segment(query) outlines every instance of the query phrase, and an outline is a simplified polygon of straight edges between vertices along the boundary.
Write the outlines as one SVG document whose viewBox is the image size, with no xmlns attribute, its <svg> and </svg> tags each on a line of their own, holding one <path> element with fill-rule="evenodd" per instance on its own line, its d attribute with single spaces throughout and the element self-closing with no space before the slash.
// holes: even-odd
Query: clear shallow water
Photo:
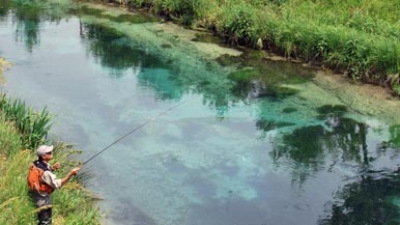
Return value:
<svg viewBox="0 0 400 225">
<path fill-rule="evenodd" d="M 97 11 L 79 11 L 79 17 L 73 15 L 56 17 L 48 16 L 47 11 L 38 9 L 38 14 L 4 3 L 0 15 L 0 55 L 13 62 L 14 66 L 6 74 L 6 82 L 3 87 L 11 96 L 22 99 L 39 110 L 45 106 L 55 115 L 53 134 L 73 143 L 84 152 L 81 157 L 85 160 L 126 133 L 175 106 L 182 104 L 153 121 L 91 161 L 86 168 L 92 170 L 94 175 L 87 187 L 106 199 L 99 204 L 106 213 L 105 223 L 113 224 L 168 225 L 228 225 L 347 224 L 397 224 L 399 203 L 397 170 L 399 137 L 397 124 L 390 124 L 372 116 L 368 117 L 347 111 L 333 94 L 319 88 L 310 81 L 304 82 L 313 72 L 284 64 L 263 62 L 250 82 L 239 79 L 248 74 L 239 69 L 253 64 L 242 65 L 240 60 L 232 60 L 225 67 L 218 64 L 216 59 L 196 48 L 195 43 L 186 42 L 175 33 L 156 23 L 144 23 L 134 24 L 99 16 Z M 258 93 L 260 80 L 268 85 Z M 282 85 L 293 91 L 281 91 Z"/>
</svg>

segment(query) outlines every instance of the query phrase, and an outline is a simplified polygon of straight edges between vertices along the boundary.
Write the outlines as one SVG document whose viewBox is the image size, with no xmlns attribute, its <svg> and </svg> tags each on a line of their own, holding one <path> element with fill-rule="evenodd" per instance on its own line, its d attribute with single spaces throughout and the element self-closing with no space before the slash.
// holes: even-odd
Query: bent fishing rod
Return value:
<svg viewBox="0 0 400 225">
<path fill-rule="evenodd" d="M 185 101 L 171 107 L 154 117 L 148 120 L 127 133 L 116 140 L 95 154 L 84 162 L 83 163 L 81 166 L 85 165 L 86 164 L 98 156 L 117 143 L 130 135 L 146 125 L 151 122 L 154 121 L 161 116 L 174 109 L 182 105 L 188 101 Z"/>
</svg>

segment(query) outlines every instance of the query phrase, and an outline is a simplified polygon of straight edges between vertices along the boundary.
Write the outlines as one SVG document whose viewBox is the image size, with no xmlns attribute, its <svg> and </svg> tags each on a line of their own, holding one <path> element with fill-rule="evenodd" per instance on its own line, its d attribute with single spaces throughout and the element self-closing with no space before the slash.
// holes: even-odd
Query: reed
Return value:
<svg viewBox="0 0 400 225">
<path fill-rule="evenodd" d="M 0 93 L 0 111 L 5 117 L 10 122 L 14 123 L 21 135 L 22 144 L 25 148 L 29 148 L 33 149 L 37 147 L 40 143 L 44 141 L 51 127 L 50 122 L 52 118 L 45 107 L 40 113 L 36 113 L 32 108 L 27 106 L 24 101 L 18 99 L 14 100 L 8 98 L 5 93 Z"/>
</svg>

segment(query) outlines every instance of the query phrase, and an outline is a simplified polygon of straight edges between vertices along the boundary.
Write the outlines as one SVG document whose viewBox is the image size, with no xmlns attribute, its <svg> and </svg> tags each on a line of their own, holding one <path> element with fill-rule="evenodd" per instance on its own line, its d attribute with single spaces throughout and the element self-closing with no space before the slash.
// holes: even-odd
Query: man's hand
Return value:
<svg viewBox="0 0 400 225">
<path fill-rule="evenodd" d="M 81 166 L 77 167 L 76 167 L 72 169 L 71 169 L 69 173 L 72 175 L 76 175 L 79 171 L 81 168 Z"/>
<path fill-rule="evenodd" d="M 63 178 L 62 178 L 61 182 L 61 186 L 65 186 L 63 185 L 67 182 L 74 176 L 78 173 L 82 166 L 78 166 L 80 167 L 76 167 L 70 170 L 68 174 Z"/>
<path fill-rule="evenodd" d="M 60 167 L 60 163 L 58 162 L 56 162 L 52 167 L 51 169 L 54 171 L 54 170 L 58 170 Z"/>
</svg>

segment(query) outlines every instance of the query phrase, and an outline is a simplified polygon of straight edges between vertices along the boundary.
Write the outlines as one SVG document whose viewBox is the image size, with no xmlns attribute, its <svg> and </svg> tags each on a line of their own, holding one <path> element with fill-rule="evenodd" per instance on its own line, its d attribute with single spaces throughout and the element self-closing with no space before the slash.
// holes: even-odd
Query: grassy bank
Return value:
<svg viewBox="0 0 400 225">
<path fill-rule="evenodd" d="M 35 148 L 40 144 L 49 142 L 45 137 L 50 128 L 49 123 L 51 119 L 45 109 L 40 113 L 36 113 L 19 100 L 12 100 L 2 94 L 0 100 L 0 158 L 1 162 L 0 167 L 0 224 L 19 224 L 30 225 L 37 224 L 35 208 L 27 195 L 27 190 L 26 176 L 30 162 L 36 159 Z M 57 225 L 66 224 L 88 224 L 86 225 L 100 224 L 99 219 L 99 213 L 95 205 L 97 199 L 80 185 L 79 177 L 68 183 L 60 190 L 53 193 L 53 224 Z M 78 152 L 77 151 L 59 142 L 54 149 L 55 155 L 54 162 L 59 161 L 63 166 L 57 175 L 63 176 L 75 165 L 79 162 L 73 161 L 68 157 Z"/>
<path fill-rule="evenodd" d="M 399 42 L 400 32 L 400 22 L 397 17 L 400 12 L 400 5 L 396 1 L 388 0 L 373 1 L 367 0 L 351 0 L 347 1 L 333 0 L 184 0 L 115 0 L 114 2 L 137 8 L 145 8 L 156 14 L 164 16 L 178 23 L 195 28 L 205 28 L 224 38 L 227 43 L 234 45 L 241 45 L 259 49 L 263 49 L 283 56 L 289 59 L 299 59 L 308 63 L 330 69 L 336 72 L 345 74 L 357 81 L 376 84 L 388 87 L 396 94 L 400 95 L 400 46 Z"/>
</svg>

